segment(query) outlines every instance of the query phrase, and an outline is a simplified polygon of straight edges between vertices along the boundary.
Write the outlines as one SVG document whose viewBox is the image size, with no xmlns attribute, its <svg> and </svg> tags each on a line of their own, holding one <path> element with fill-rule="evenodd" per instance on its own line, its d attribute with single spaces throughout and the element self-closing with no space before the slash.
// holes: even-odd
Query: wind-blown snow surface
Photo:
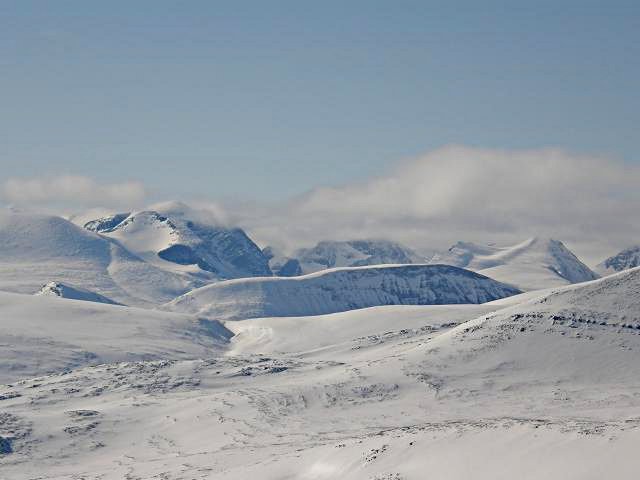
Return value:
<svg viewBox="0 0 640 480">
<path fill-rule="evenodd" d="M 0 215 L 0 290 L 22 293 L 36 293 L 44 284 L 54 281 L 72 284 L 99 294 L 119 303 L 131 305 L 153 305 L 168 301 L 183 293 L 203 284 L 185 276 L 159 269 L 130 253 L 117 242 L 81 228 L 60 217 L 34 214 L 7 213 Z"/>
<path fill-rule="evenodd" d="M 303 316 L 324 314 L 382 305 L 416 305 L 482 303 L 520 293 L 516 289 L 475 273 L 455 267 L 442 265 L 397 265 L 392 266 L 358 267 L 325 270 L 304 276 L 289 278 L 282 277 L 239 279 L 213 284 L 190 292 L 165 305 L 170 310 L 192 313 L 220 320 L 235 320 L 271 316 Z"/>
<path fill-rule="evenodd" d="M 427 259 L 417 254 L 412 250 L 398 243 L 386 240 L 355 240 L 351 241 L 321 241 L 315 247 L 297 250 L 293 257 L 299 261 L 303 273 L 305 274 L 327 269 L 339 267 L 350 267 L 386 264 L 415 264 L 426 263 Z"/>
<path fill-rule="evenodd" d="M 602 275 L 607 275 L 640 266 L 640 246 L 634 246 L 625 249 L 613 256 L 608 258 L 598 265 L 596 266 L 595 270 Z"/>
<path fill-rule="evenodd" d="M 239 332 L 228 355 L 201 360 L 128 363 L 88 367 L 66 373 L 22 381 L 0 388 L 0 431 L 7 453 L 0 457 L 0 471 L 8 479 L 44 478 L 287 479 L 518 479 L 636 479 L 640 463 L 636 452 L 640 434 L 640 268 L 584 284 L 563 287 L 515 305 L 385 307 L 303 319 L 294 328 L 293 319 L 259 319 L 228 323 Z M 273 328 L 274 341 L 250 342 L 253 326 L 258 338 L 263 327 Z M 345 322 L 344 332 L 336 325 Z"/>
<path fill-rule="evenodd" d="M 436 264 L 447 264 L 469 269 L 481 273 L 497 280 L 513 285 L 522 290 L 535 290 L 594 280 L 599 276 L 592 271 L 573 254 L 562 242 L 553 239 L 533 238 L 514 246 L 504 247 L 498 247 L 494 245 L 479 245 L 469 242 L 459 242 L 450 248 L 448 252 L 434 256 L 429 263 Z"/>
<path fill-rule="evenodd" d="M 219 322 L 198 319 L 188 315 L 41 296 L 33 296 L 0 292 L 0 382 L 14 381 L 20 378 L 51 373 L 82 366 L 110 362 L 135 361 L 157 359 L 177 359 L 198 358 L 214 354 L 225 346 L 229 332 Z"/>
</svg>

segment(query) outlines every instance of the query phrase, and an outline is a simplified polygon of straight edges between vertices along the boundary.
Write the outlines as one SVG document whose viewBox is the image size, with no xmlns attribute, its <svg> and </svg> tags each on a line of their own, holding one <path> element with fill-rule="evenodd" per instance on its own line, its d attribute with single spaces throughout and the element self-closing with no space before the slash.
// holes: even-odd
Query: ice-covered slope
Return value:
<svg viewBox="0 0 640 480">
<path fill-rule="evenodd" d="M 42 287 L 35 295 L 52 296 L 66 299 L 86 301 L 109 304 L 117 304 L 117 302 L 89 290 L 63 283 L 59 282 L 49 282 Z"/>
<path fill-rule="evenodd" d="M 85 224 L 85 228 L 95 231 L 110 238 L 116 239 L 130 251 L 159 268 L 176 272 L 194 275 L 209 281 L 223 279 L 271 275 L 267 259 L 254 242 L 240 229 L 212 225 L 201 218 L 204 214 L 179 203 L 169 203 L 157 206 L 155 210 L 135 212 L 128 215 L 121 214 L 94 220 Z"/>
<path fill-rule="evenodd" d="M 172 310 L 196 313 L 217 319 L 232 320 L 271 316 L 289 316 L 318 315 L 381 305 L 413 305 L 482 303 L 520 293 L 516 289 L 476 273 L 455 267 L 442 265 L 399 265 L 393 266 L 357 267 L 326 270 L 303 276 L 290 278 L 279 277 L 230 280 L 206 286 L 188 293 L 169 303 L 166 307 Z"/>
<path fill-rule="evenodd" d="M 195 358 L 212 355 L 224 348 L 230 334 L 219 322 L 199 320 L 188 315 L 72 300 L 61 301 L 56 298 L 0 292 L 0 384 L 35 375 L 58 372 L 71 368 L 102 363 L 159 359 L 165 360 Z"/>
<path fill-rule="evenodd" d="M 314 248 L 300 249 L 292 256 L 299 260 L 303 273 L 310 273 L 325 269 L 339 267 L 349 267 L 385 264 L 402 264 L 425 263 L 426 259 L 420 256 L 410 249 L 398 243 L 385 240 L 356 240 L 352 241 L 321 241 Z"/>
<path fill-rule="evenodd" d="M 46 283 L 53 281 L 72 284 L 104 296 L 119 303 L 134 305 L 152 305 L 165 302 L 203 283 L 178 274 L 162 270 L 147 263 L 129 252 L 119 243 L 83 229 L 60 217 L 34 214 L 4 213 L 0 215 L 0 290 L 24 293 L 35 293 Z"/>
<path fill-rule="evenodd" d="M 523 290 L 535 290 L 588 281 L 598 278 L 597 274 L 592 271 L 573 254 L 562 242 L 553 239 L 533 238 L 516 245 L 507 247 L 498 247 L 494 245 L 479 245 L 468 242 L 459 242 L 450 248 L 448 252 L 434 256 L 430 263 L 453 265 L 472 270 L 483 274 L 495 279 L 515 286 Z"/>
<path fill-rule="evenodd" d="M 623 250 L 614 256 L 608 258 L 595 267 L 595 271 L 602 275 L 607 275 L 640 266 L 640 246 L 633 246 Z"/>
</svg>

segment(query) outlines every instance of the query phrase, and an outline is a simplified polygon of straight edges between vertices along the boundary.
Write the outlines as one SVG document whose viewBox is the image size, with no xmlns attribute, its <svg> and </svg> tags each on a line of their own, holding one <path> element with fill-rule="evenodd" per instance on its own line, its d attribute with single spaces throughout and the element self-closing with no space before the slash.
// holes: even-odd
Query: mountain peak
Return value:
<svg viewBox="0 0 640 480">
<path fill-rule="evenodd" d="M 116 240 L 140 257 L 160 268 L 171 270 L 183 274 L 205 277 L 209 280 L 271 275 L 267 259 L 262 252 L 241 228 L 233 227 L 229 228 L 206 222 L 208 214 L 199 212 L 180 202 L 169 202 L 164 204 L 156 205 L 157 209 L 134 212 L 124 218 L 124 213 L 114 216 L 89 222 L 86 227 L 92 229 L 99 228 L 100 232 Z"/>
<path fill-rule="evenodd" d="M 524 241 L 514 245 L 503 247 L 492 244 L 481 245 L 470 242 L 457 242 L 445 253 L 434 257 L 430 263 L 439 263 L 452 265 L 480 272 L 498 280 L 515 285 L 524 290 L 531 290 L 588 281 L 599 277 L 576 257 L 561 241 L 550 238 L 540 237 L 532 237 Z"/>
<path fill-rule="evenodd" d="M 304 274 L 329 268 L 387 264 L 401 264 L 426 263 L 426 259 L 420 256 L 409 248 L 396 242 L 382 239 L 358 239 L 347 241 L 338 241 L 324 240 L 319 242 L 315 247 L 297 250 L 295 256 L 300 262 Z"/>
<path fill-rule="evenodd" d="M 627 248 L 612 256 L 606 259 L 598 265 L 596 266 L 596 270 L 603 275 L 605 275 L 633 268 L 640 266 L 640 245 L 636 245 Z"/>
</svg>

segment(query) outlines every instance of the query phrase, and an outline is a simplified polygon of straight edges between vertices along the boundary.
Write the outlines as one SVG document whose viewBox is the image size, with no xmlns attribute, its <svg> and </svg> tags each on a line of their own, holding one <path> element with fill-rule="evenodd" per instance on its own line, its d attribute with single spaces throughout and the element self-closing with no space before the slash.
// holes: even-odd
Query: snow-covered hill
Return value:
<svg viewBox="0 0 640 480">
<path fill-rule="evenodd" d="M 45 215 L 14 213 L 3 213 L 0 217 L 0 290 L 22 293 L 35 293 L 45 284 L 53 281 L 66 283 L 95 292 L 116 302 L 131 305 L 153 305 L 164 302 L 205 283 L 193 278 L 155 267 L 127 251 L 120 243 L 79 227 L 60 217 Z"/>
<path fill-rule="evenodd" d="M 212 355 L 224 348 L 231 333 L 217 322 L 197 319 L 188 315 L 73 300 L 61 300 L 47 296 L 35 296 L 0 292 L 0 383 L 12 382 L 18 379 L 58 372 L 72 368 L 103 363 L 160 359 L 164 360 L 196 358 Z"/>
<path fill-rule="evenodd" d="M 516 289 L 481 275 L 456 267 L 441 265 L 397 265 L 393 266 L 357 267 L 326 270 L 303 276 L 288 278 L 281 277 L 240 279 L 212 284 L 185 294 L 166 305 L 168 309 L 192 313 L 223 320 L 232 320 L 270 316 L 287 316 L 318 315 L 381 305 L 413 305 L 482 303 L 520 293 Z"/>
<path fill-rule="evenodd" d="M 165 270 L 193 275 L 209 281 L 223 279 L 271 275 L 267 259 L 260 249 L 245 233 L 242 229 L 217 226 L 202 220 L 204 214 L 181 203 L 171 202 L 148 210 L 126 214 L 120 214 L 90 221 L 85 224 L 85 228 L 117 240 L 129 250 L 149 263 Z"/>
<path fill-rule="evenodd" d="M 553 239 L 533 238 L 514 246 L 500 247 L 493 245 L 479 245 L 468 242 L 459 242 L 453 246 L 445 253 L 434 256 L 430 263 L 453 265 L 478 272 L 500 281 L 513 285 L 523 290 L 535 290 L 588 281 L 598 278 L 597 274 L 592 271 L 573 254 L 562 242 Z"/>
<path fill-rule="evenodd" d="M 623 250 L 614 256 L 608 258 L 595 267 L 595 271 L 602 275 L 607 275 L 640 266 L 640 246 L 633 246 Z"/>
<path fill-rule="evenodd" d="M 63 283 L 59 282 L 49 282 L 42 287 L 36 294 L 37 295 L 52 296 L 67 299 L 86 301 L 109 304 L 117 304 L 117 302 L 89 290 Z"/>
<path fill-rule="evenodd" d="M 350 267 L 385 264 L 402 264 L 425 263 L 427 259 L 420 256 L 410 249 L 398 243 L 385 240 L 356 240 L 354 241 L 322 241 L 312 248 L 298 250 L 293 256 L 299 261 L 304 274 L 335 267 Z"/>
</svg>

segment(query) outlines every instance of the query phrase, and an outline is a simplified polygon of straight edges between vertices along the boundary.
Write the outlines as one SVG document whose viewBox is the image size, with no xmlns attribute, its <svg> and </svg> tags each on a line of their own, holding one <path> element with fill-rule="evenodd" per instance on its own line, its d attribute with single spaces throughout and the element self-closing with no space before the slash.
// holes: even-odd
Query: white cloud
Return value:
<svg viewBox="0 0 640 480">
<path fill-rule="evenodd" d="M 574 154 L 556 149 L 515 151 L 448 146 L 401 164 L 384 176 L 341 187 L 319 188 L 272 211 L 257 210 L 241 220 L 261 243 L 272 243 L 289 250 L 297 245 L 315 243 L 319 238 L 342 239 L 372 237 L 392 238 L 421 249 L 444 248 L 457 240 L 490 241 L 507 244 L 533 236 L 549 236 L 563 240 L 591 262 L 628 244 L 640 242 L 640 226 L 637 215 L 640 208 L 640 167 L 609 159 Z"/>
<path fill-rule="evenodd" d="M 100 183 L 93 179 L 84 176 L 72 175 L 64 175 L 50 178 L 11 178 L 5 181 L 2 187 L 2 196 L 5 201 L 19 207 L 33 207 L 56 208 L 129 207 L 140 203 L 145 198 L 145 191 L 143 186 L 140 182 L 130 181 L 115 183 Z"/>
<path fill-rule="evenodd" d="M 520 150 L 502 150 L 449 146 L 399 164 L 378 178 L 363 179 L 338 187 L 323 187 L 279 204 L 237 202 L 222 204 L 206 200 L 192 201 L 190 214 L 210 223 L 242 226 L 261 246 L 272 245 L 289 252 L 296 248 L 313 244 L 323 239 L 390 238 L 424 251 L 446 248 L 458 240 L 512 244 L 533 236 L 553 237 L 562 240 L 585 261 L 594 263 L 628 245 L 640 243 L 640 166 L 606 158 L 572 154 L 558 149 Z M 139 182 L 103 184 L 86 177 L 62 176 L 49 179 L 11 179 L 5 182 L 1 190 L 5 200 L 15 205 L 40 209 L 77 211 L 101 207 L 102 212 L 128 211 L 141 207 L 146 192 Z M 149 207 L 167 210 L 188 208 L 181 204 L 169 202 Z"/>
</svg>

